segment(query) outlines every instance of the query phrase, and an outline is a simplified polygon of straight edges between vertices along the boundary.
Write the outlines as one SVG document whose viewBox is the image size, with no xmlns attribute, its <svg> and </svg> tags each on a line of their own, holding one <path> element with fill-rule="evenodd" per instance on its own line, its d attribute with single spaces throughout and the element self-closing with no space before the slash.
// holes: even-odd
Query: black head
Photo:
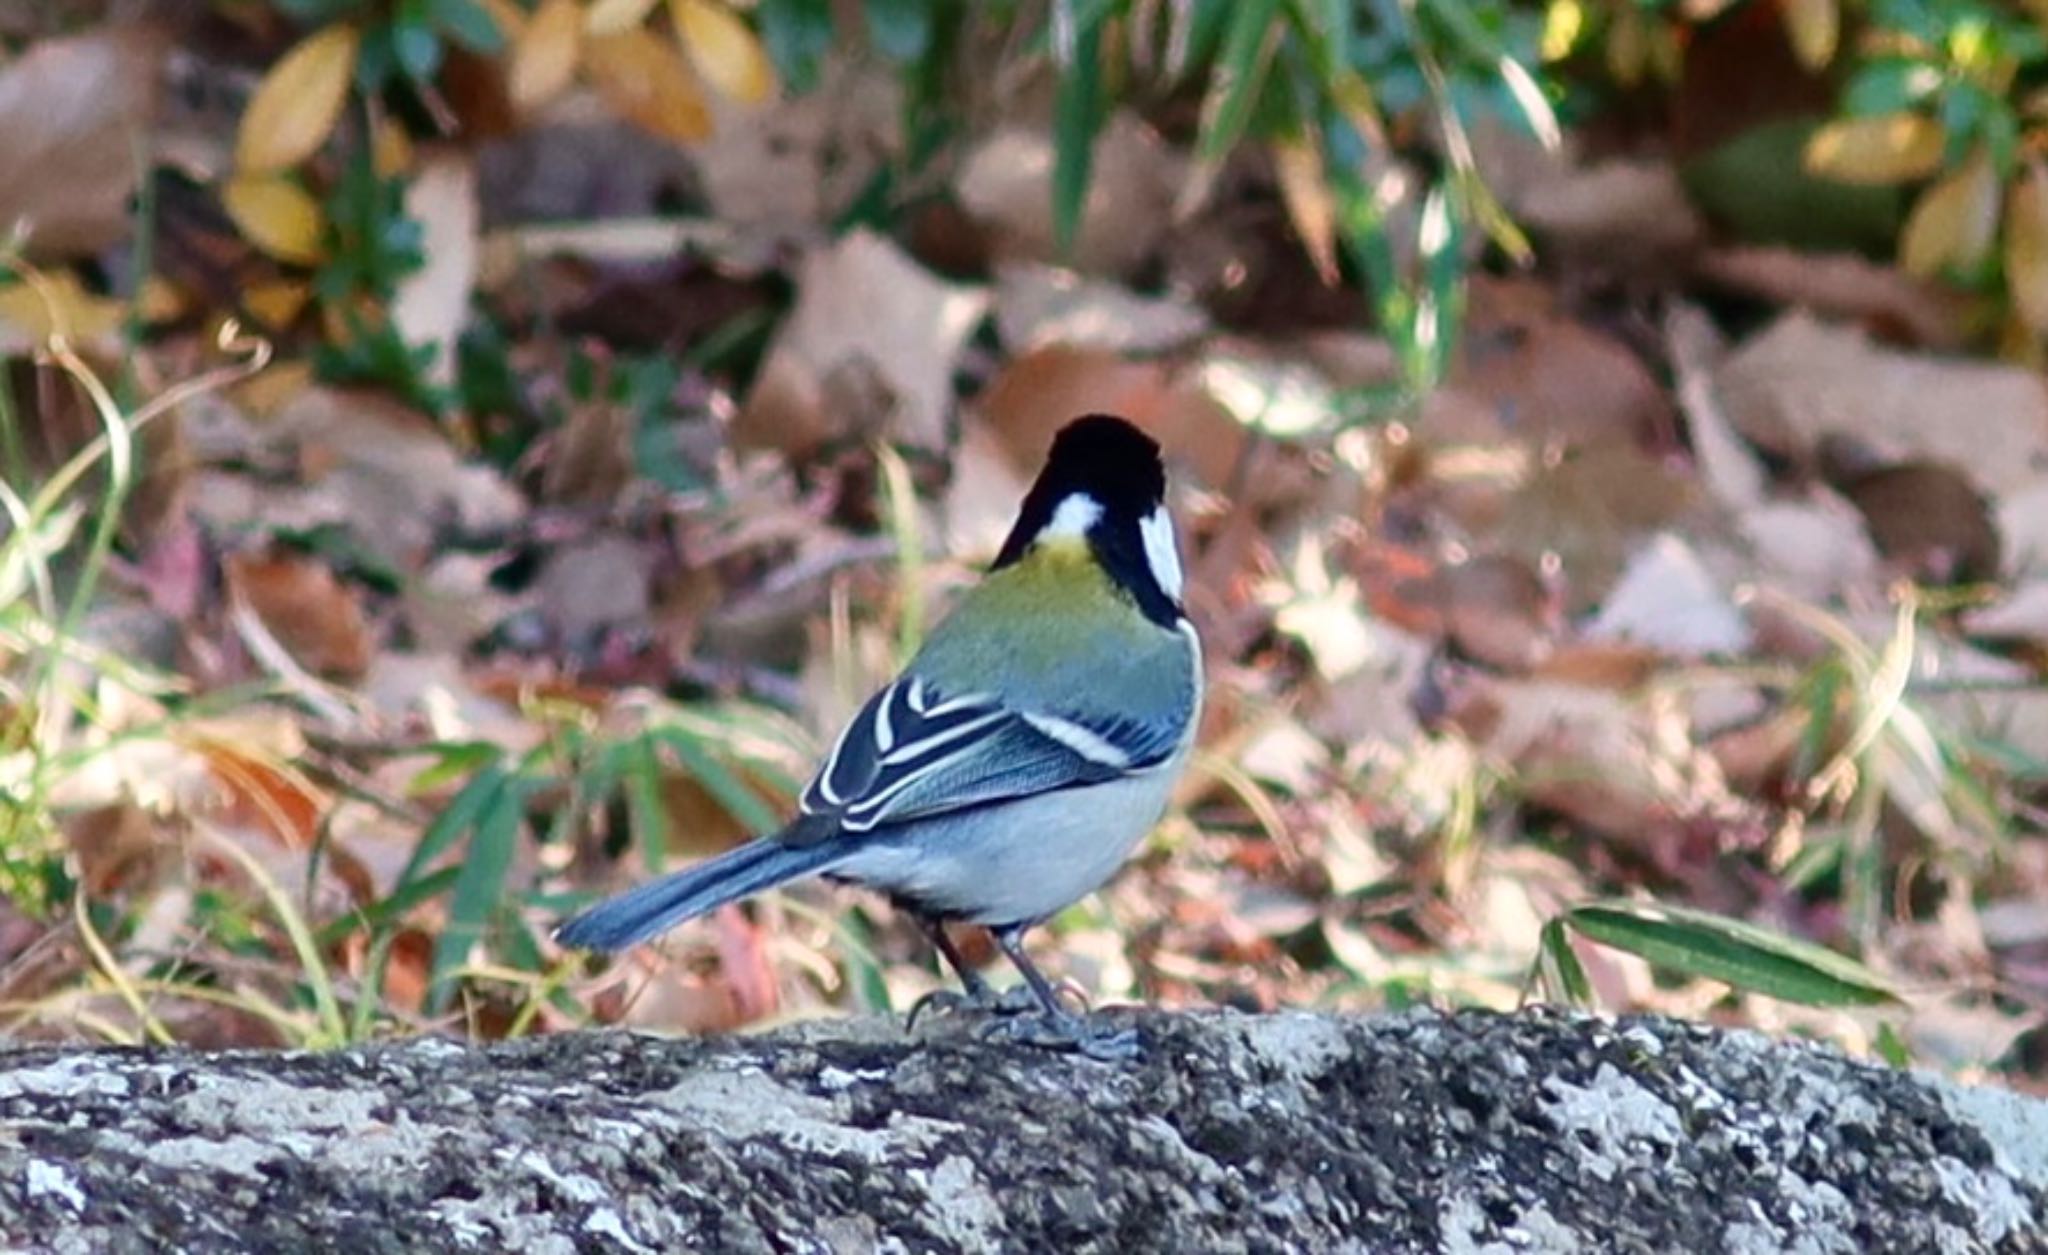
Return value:
<svg viewBox="0 0 2048 1255">
<path fill-rule="evenodd" d="M 1057 434 L 1043 469 L 1025 498 L 1018 519 L 992 566 L 998 570 L 1019 560 L 1037 543 L 1050 537 L 1082 535 L 1113 579 L 1133 598 L 1148 617 L 1168 626 L 1179 619 L 1182 578 L 1170 519 L 1164 505 L 1165 477 L 1158 444 L 1126 419 L 1096 413 L 1073 421 Z"/>
</svg>

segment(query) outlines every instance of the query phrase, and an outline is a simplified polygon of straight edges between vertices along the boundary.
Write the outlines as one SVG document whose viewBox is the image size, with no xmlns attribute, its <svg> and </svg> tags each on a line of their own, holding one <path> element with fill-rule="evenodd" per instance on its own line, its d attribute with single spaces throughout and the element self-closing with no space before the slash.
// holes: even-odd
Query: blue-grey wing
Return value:
<svg viewBox="0 0 2048 1255">
<path fill-rule="evenodd" d="M 841 831 L 858 832 L 983 804 L 1107 780 L 1164 762 L 1179 745 L 1185 724 L 1120 717 L 1090 720 L 1063 713 L 1018 710 L 987 694 L 942 695 L 914 674 L 877 693 L 849 724 L 800 803 L 807 814 L 836 816 Z"/>
</svg>

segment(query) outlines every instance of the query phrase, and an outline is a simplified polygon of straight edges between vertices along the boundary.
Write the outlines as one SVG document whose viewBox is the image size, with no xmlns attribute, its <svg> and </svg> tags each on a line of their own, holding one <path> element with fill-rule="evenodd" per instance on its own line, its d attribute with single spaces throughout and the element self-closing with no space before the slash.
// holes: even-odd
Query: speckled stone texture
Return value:
<svg viewBox="0 0 2048 1255">
<path fill-rule="evenodd" d="M 9 1249 L 242 1251 L 1244 1251 L 1927 1252 L 2048 1251 L 2048 1104 L 1854 1062 L 1822 1049 L 1661 1020 L 1606 1021 L 1544 1012 L 1350 1018 L 1137 1012 L 1106 1016 L 1140 1027 L 1144 1058 L 1118 1065 L 979 1040 L 968 1017 L 940 1017 L 914 1039 L 884 1020 L 817 1023 L 759 1036 L 696 1041 L 577 1034 L 480 1049 L 424 1040 L 319 1055 L 28 1049 L 0 1053 L 0 1234 Z"/>
</svg>

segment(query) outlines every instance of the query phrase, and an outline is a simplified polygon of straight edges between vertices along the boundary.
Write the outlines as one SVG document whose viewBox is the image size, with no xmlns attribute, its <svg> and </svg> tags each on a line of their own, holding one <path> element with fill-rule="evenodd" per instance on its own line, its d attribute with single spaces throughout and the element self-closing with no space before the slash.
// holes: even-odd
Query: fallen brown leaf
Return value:
<svg viewBox="0 0 2048 1255">
<path fill-rule="evenodd" d="M 359 679 L 369 670 L 375 644 L 356 593 L 340 583 L 327 566 L 313 558 L 281 552 L 271 555 L 232 555 L 224 562 L 230 597 L 247 605 L 304 669 L 330 678 Z"/>
<path fill-rule="evenodd" d="M 933 451 L 944 447 L 953 406 L 952 377 L 957 356 L 987 311 L 989 297 L 982 290 L 945 283 L 923 269 L 886 238 L 860 229 L 811 253 L 799 268 L 797 305 L 780 329 L 761 376 L 734 426 L 734 440 L 743 447 L 775 449 L 793 457 L 814 454 L 824 443 L 884 437 Z"/>
<path fill-rule="evenodd" d="M 90 254 L 128 235 L 133 219 L 131 202 L 141 170 L 137 155 L 157 107 L 165 42 L 151 28 L 110 26 L 92 33 L 35 44 L 0 70 L 0 204 L 0 236 L 24 231 L 30 257 L 67 257 Z"/>
</svg>

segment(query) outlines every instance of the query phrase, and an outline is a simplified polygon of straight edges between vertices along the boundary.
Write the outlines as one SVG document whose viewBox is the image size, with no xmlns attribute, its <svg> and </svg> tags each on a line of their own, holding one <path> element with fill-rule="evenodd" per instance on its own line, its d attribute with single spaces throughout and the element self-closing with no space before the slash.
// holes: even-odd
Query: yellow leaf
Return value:
<svg viewBox="0 0 2048 1255">
<path fill-rule="evenodd" d="M 1987 154 L 1980 145 L 1961 166 L 1931 186 L 1920 196 L 1905 226 L 1899 245 L 1899 263 L 1908 273 L 1923 277 L 1934 277 L 1950 264 L 1966 268 L 1979 264 L 1995 242 L 1998 221 L 2000 185 Z"/>
<path fill-rule="evenodd" d="M 278 361 L 266 369 L 229 387 L 227 393 L 239 409 L 260 420 L 272 418 L 287 405 L 313 385 L 313 374 L 310 361 L 302 360 Z"/>
<path fill-rule="evenodd" d="M 1869 185 L 1889 185 L 1924 177 L 1938 169 L 1944 144 L 1941 126 L 1924 115 L 1903 111 L 1881 115 L 1841 119 L 1824 125 L 1808 142 L 1804 156 L 1808 173 L 1842 182 Z"/>
<path fill-rule="evenodd" d="M 323 243 L 324 221 L 319 205 L 298 183 L 282 176 L 243 176 L 231 179 L 222 190 L 223 206 L 243 237 L 266 254 L 287 263 L 310 265 L 318 263 L 324 255 Z"/>
<path fill-rule="evenodd" d="M 1271 154 L 1287 213 L 1324 284 L 1333 286 L 1339 279 L 1336 246 L 1335 203 L 1327 180 L 1321 147 L 1305 134 L 1274 141 Z"/>
<path fill-rule="evenodd" d="M 1606 63 L 1610 75 L 1623 87 L 1634 87 L 1641 83 L 1649 60 L 1648 33 L 1645 16 L 1632 4 L 1624 4 L 1615 11 L 1604 47 Z"/>
<path fill-rule="evenodd" d="M 136 309 L 144 321 L 152 325 L 167 323 L 183 316 L 193 305 L 186 293 L 160 275 L 153 274 L 145 278 L 136 295 Z"/>
<path fill-rule="evenodd" d="M 372 144 L 372 161 L 374 170 L 380 178 L 391 179 L 410 171 L 414 160 L 414 145 L 402 124 L 393 116 L 386 114 L 379 118 L 374 128 Z"/>
<path fill-rule="evenodd" d="M 589 39 L 584 58 L 588 80 L 611 109 L 622 118 L 657 135 L 690 144 L 710 137 L 713 123 L 708 105 L 676 49 L 643 29 L 634 29 L 618 35 Z"/>
<path fill-rule="evenodd" d="M 597 37 L 620 34 L 640 26 L 658 0 L 594 0 L 585 17 L 585 29 L 590 36 Z"/>
<path fill-rule="evenodd" d="M 280 279 L 253 284 L 242 293 L 241 305 L 248 315 L 270 330 L 281 331 L 295 321 L 304 309 L 311 295 L 310 285 L 300 280 Z"/>
<path fill-rule="evenodd" d="M 514 107 L 527 112 L 544 104 L 565 90 L 572 81 L 580 49 L 583 21 L 576 0 L 544 0 L 514 45 L 508 77 L 508 93 Z"/>
<path fill-rule="evenodd" d="M 1575 47 L 1585 26 L 1586 12 L 1581 0 L 1551 0 L 1545 10 L 1543 27 L 1539 43 L 1539 57 L 1545 63 L 1560 61 L 1567 57 Z"/>
<path fill-rule="evenodd" d="M 1680 38 L 1680 28 L 1677 22 L 1661 21 L 1651 29 L 1647 39 L 1647 54 L 1650 70 L 1659 83 L 1669 86 L 1676 86 L 1683 76 L 1684 62 L 1684 46 Z"/>
<path fill-rule="evenodd" d="M 2048 331 L 2048 173 L 2038 161 L 2030 161 L 2013 185 L 2007 201 L 2004 246 L 2005 269 L 2008 288 L 2016 313 L 2037 336 Z"/>
<path fill-rule="evenodd" d="M 333 24 L 315 33 L 290 50 L 268 73 L 257 88 L 241 118 L 236 147 L 236 166 L 244 174 L 269 174 L 291 167 L 316 152 L 334 129 L 344 105 L 360 42 L 359 32 L 344 24 Z"/>
<path fill-rule="evenodd" d="M 1837 48 L 1840 25 L 1839 0 L 1780 0 L 1780 10 L 1792 48 L 1800 63 L 1810 70 L 1821 70 L 1831 61 Z"/>
<path fill-rule="evenodd" d="M 88 291 L 73 272 L 67 269 L 44 273 L 41 283 L 21 282 L 0 285 L 0 329 L 11 329 L 37 343 L 59 333 L 71 341 L 96 341 L 116 335 L 128 316 L 126 304 Z"/>
<path fill-rule="evenodd" d="M 763 103 L 773 95 L 778 87 L 774 69 L 753 30 L 731 10 L 705 0 L 669 0 L 669 10 L 677 35 L 698 75 L 729 100 L 748 105 Z"/>
</svg>

